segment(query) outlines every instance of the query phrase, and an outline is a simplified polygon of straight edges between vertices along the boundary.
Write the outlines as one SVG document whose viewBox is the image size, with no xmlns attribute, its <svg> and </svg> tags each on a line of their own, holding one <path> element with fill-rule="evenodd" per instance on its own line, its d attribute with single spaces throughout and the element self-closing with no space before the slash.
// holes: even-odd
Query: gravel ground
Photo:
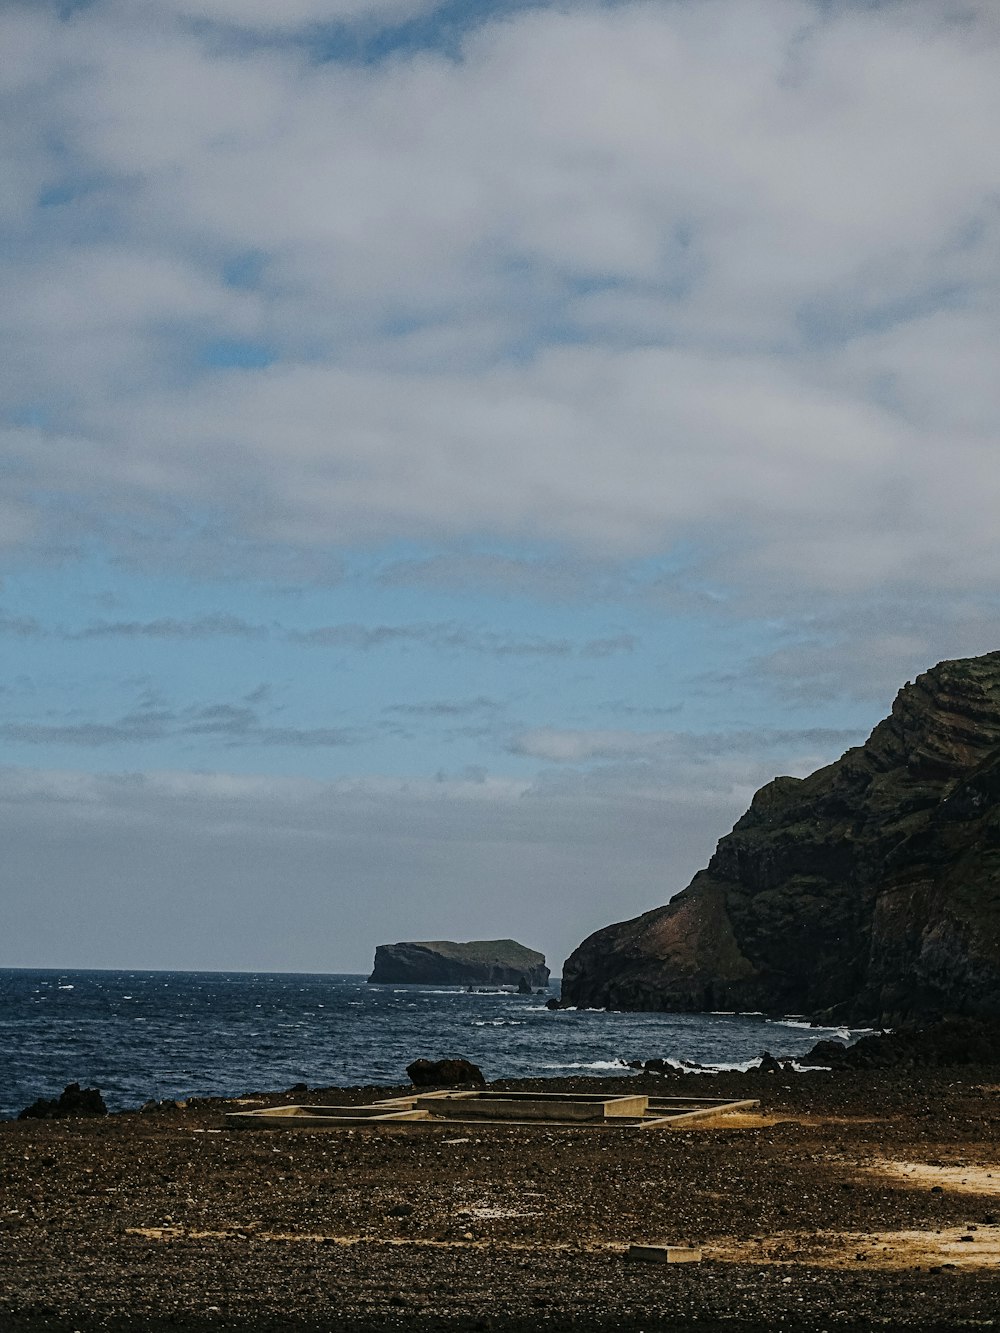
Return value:
<svg viewBox="0 0 1000 1333">
<path fill-rule="evenodd" d="M 0 1123 L 0 1328 L 5 1333 L 110 1333 L 338 1332 L 419 1328 L 429 1330 L 729 1330 L 947 1329 L 1000 1326 L 1000 1068 L 916 1073 L 760 1074 L 629 1080 L 629 1090 L 760 1098 L 762 1113 L 692 1129 L 628 1131 L 454 1125 L 416 1130 L 234 1131 L 223 1128 L 224 1103 L 211 1102 L 94 1120 Z M 701 1265 L 667 1266 L 631 1263 L 624 1254 L 629 1242 L 698 1243 L 705 1248 Z M 266 1098 L 270 1101 L 362 1102 L 404 1091 L 379 1088 Z M 621 1091 L 622 1080 L 587 1080 L 494 1086 Z"/>
</svg>

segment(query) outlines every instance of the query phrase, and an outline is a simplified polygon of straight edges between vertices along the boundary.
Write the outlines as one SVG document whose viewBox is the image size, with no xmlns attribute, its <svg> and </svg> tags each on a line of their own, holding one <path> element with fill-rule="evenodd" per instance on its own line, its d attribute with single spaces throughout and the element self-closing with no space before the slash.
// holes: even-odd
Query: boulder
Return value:
<svg viewBox="0 0 1000 1333">
<path fill-rule="evenodd" d="M 842 1067 L 847 1048 L 845 1043 L 829 1039 L 825 1039 L 816 1043 L 807 1054 L 797 1057 L 797 1063 L 804 1067 Z"/>
<path fill-rule="evenodd" d="M 72 1083 L 66 1086 L 58 1098 L 50 1099 L 40 1098 L 19 1113 L 18 1120 L 103 1116 L 109 1114 L 99 1088 L 81 1088 L 80 1083 Z"/>
<path fill-rule="evenodd" d="M 654 1057 L 642 1061 L 636 1060 L 627 1062 L 629 1068 L 651 1074 L 662 1075 L 681 1075 L 686 1072 L 685 1068 L 666 1059 Z"/>
<path fill-rule="evenodd" d="M 761 1055 L 759 1063 L 757 1067 L 757 1072 L 764 1074 L 779 1074 L 784 1072 L 784 1066 L 780 1060 L 769 1052 L 765 1050 Z"/>
<path fill-rule="evenodd" d="M 440 1087 L 464 1085 L 484 1085 L 486 1081 L 480 1068 L 464 1058 L 449 1058 L 433 1061 L 421 1057 L 406 1067 L 407 1075 L 415 1087 Z"/>
</svg>

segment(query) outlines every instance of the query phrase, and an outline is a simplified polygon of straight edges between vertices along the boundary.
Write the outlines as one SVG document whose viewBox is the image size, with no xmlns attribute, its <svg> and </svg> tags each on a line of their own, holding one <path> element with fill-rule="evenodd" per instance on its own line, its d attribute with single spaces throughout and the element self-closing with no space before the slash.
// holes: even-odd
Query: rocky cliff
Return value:
<svg viewBox="0 0 1000 1333">
<path fill-rule="evenodd" d="M 702 872 L 665 906 L 596 932 L 578 947 L 564 965 L 562 994 L 565 1004 L 640 1010 L 760 1010 L 892 1024 L 953 1014 L 1000 1015 L 1000 652 L 942 663 L 906 685 L 866 743 L 805 779 L 779 777 L 762 789 Z"/>
<path fill-rule="evenodd" d="M 449 941 L 423 942 L 404 942 L 377 946 L 374 969 L 368 980 L 372 984 L 410 983 L 455 985 L 518 985 L 523 978 L 532 988 L 547 987 L 549 975 L 543 954 L 529 949 L 512 939 L 461 943 Z"/>
</svg>

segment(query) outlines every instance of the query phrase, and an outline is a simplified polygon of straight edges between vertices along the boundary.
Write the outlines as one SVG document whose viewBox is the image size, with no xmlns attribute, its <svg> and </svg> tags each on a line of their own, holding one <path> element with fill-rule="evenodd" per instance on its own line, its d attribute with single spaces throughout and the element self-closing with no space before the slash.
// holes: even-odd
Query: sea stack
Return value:
<svg viewBox="0 0 1000 1333">
<path fill-rule="evenodd" d="M 547 987 L 549 976 L 544 954 L 530 949 L 511 939 L 463 942 L 448 941 L 418 942 L 411 941 L 380 945 L 376 949 L 373 972 L 367 980 L 372 984 L 413 984 L 522 986 L 529 988 Z"/>
<path fill-rule="evenodd" d="M 756 794 L 748 811 L 719 843 L 707 867 L 666 905 L 594 933 L 573 952 L 563 970 L 562 997 L 568 1004 L 634 1010 L 759 1010 L 889 1025 L 959 1014 L 1000 1016 L 1000 652 L 941 663 L 905 686 L 865 744 L 807 778 L 777 777 Z"/>
</svg>

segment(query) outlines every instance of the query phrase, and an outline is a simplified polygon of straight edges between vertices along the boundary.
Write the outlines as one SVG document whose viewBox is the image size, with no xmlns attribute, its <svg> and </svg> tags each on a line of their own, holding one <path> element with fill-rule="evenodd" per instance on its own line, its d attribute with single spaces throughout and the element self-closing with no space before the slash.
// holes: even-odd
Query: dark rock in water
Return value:
<svg viewBox="0 0 1000 1333">
<path fill-rule="evenodd" d="M 552 997 L 546 1001 L 545 1008 L 553 1011 L 563 1008 L 561 1002 L 558 998 Z"/>
<path fill-rule="evenodd" d="M 533 992 L 532 986 L 526 977 L 522 974 L 518 983 L 517 992 L 520 995 L 531 995 Z"/>
<path fill-rule="evenodd" d="M 523 980 L 529 989 L 547 986 L 549 977 L 544 955 L 509 939 L 460 943 L 449 941 L 423 942 L 402 942 L 377 946 L 373 971 L 368 981 L 373 984 L 504 985 L 519 986 Z"/>
<path fill-rule="evenodd" d="M 408 1065 L 405 1071 L 415 1087 L 440 1087 L 466 1084 L 483 1085 L 486 1081 L 480 1068 L 464 1058 L 449 1058 L 436 1061 L 421 1058 Z"/>
<path fill-rule="evenodd" d="M 765 786 L 692 883 L 663 907 L 598 931 L 576 949 L 564 966 L 562 996 L 570 1005 L 628 1010 L 800 1012 L 834 1021 L 894 1026 L 957 1015 L 1000 1016 L 1000 652 L 940 664 L 900 690 L 889 717 L 876 727 L 866 743 L 805 779 L 781 776 Z"/>
<path fill-rule="evenodd" d="M 944 1021 L 921 1028 L 906 1028 L 892 1032 L 867 1035 L 850 1047 L 828 1040 L 819 1042 L 797 1062 L 805 1066 L 838 1069 L 880 1069 L 959 1066 L 974 1064 L 993 1066 L 1000 1064 L 1000 1022 L 958 1018 Z"/>
<path fill-rule="evenodd" d="M 805 1067 L 839 1067 L 842 1060 L 848 1048 L 845 1043 L 829 1039 L 825 1039 L 816 1043 L 808 1053 L 797 1058 L 797 1063 Z"/>
<path fill-rule="evenodd" d="M 766 1074 L 779 1074 L 784 1071 L 784 1067 L 781 1061 L 765 1050 L 762 1054 L 757 1068 L 758 1072 Z"/>
<path fill-rule="evenodd" d="M 628 1061 L 628 1067 L 647 1073 L 661 1075 L 683 1075 L 686 1071 L 682 1066 L 661 1058 L 650 1058 L 643 1061 Z"/>
<path fill-rule="evenodd" d="M 174 1099 L 163 1099 L 158 1101 L 154 1099 L 147 1099 L 139 1108 L 140 1113 L 164 1112 L 184 1110 L 200 1101 L 207 1101 L 212 1099 L 188 1099 L 184 1100 Z"/>
<path fill-rule="evenodd" d="M 57 1099 L 39 1099 L 19 1113 L 18 1120 L 103 1116 L 109 1114 L 99 1088 L 81 1088 L 79 1083 L 72 1083 L 66 1086 Z"/>
</svg>

